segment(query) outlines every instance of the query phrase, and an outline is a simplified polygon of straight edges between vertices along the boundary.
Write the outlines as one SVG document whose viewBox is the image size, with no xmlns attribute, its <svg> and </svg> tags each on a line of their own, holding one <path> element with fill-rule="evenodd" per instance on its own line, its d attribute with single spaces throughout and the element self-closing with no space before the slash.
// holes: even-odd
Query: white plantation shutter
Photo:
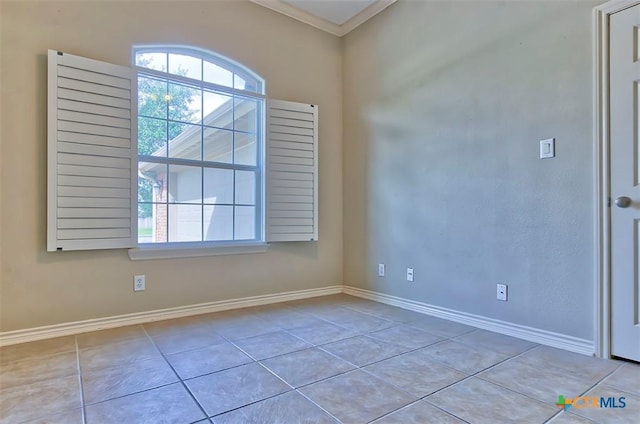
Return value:
<svg viewBox="0 0 640 424">
<path fill-rule="evenodd" d="M 132 247 L 137 245 L 137 81 L 133 69 L 49 50 L 48 59 L 48 225 L 47 250 L 75 250 Z"/>
<path fill-rule="evenodd" d="M 270 242 L 318 240 L 318 235 L 318 128 L 318 109 L 316 105 L 311 105 L 279 100 L 267 100 L 266 183 L 266 240 Z"/>
</svg>

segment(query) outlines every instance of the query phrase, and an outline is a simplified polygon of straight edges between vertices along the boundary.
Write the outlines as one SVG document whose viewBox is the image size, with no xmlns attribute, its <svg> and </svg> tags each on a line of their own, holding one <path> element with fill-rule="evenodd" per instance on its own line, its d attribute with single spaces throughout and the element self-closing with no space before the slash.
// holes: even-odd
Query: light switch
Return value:
<svg viewBox="0 0 640 424">
<path fill-rule="evenodd" d="M 551 158 L 555 157 L 555 140 L 556 139 L 552 138 L 550 139 L 540 140 L 540 158 L 542 159 L 547 158 Z"/>
</svg>

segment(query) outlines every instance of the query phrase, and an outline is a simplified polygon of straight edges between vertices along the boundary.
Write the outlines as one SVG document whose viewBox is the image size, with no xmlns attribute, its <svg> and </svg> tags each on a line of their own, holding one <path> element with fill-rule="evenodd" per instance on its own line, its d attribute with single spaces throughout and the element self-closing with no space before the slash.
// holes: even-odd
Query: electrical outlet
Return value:
<svg viewBox="0 0 640 424">
<path fill-rule="evenodd" d="M 542 159 L 555 157 L 555 138 L 551 138 L 551 139 L 540 140 L 540 158 Z"/>
<path fill-rule="evenodd" d="M 137 275 L 135 276 L 134 277 L 134 291 L 144 291 L 146 287 L 145 279 L 145 275 Z"/>
<path fill-rule="evenodd" d="M 413 282 L 414 280 L 414 269 L 412 268 L 407 268 L 406 277 L 408 282 Z"/>
<path fill-rule="evenodd" d="M 385 275 L 385 264 L 380 263 L 379 265 L 378 263 L 378 276 L 380 277 L 384 277 Z"/>
<path fill-rule="evenodd" d="M 505 284 L 497 284 L 497 297 L 496 295 L 497 300 L 503 301 L 507 301 L 507 294 L 508 286 Z"/>
</svg>

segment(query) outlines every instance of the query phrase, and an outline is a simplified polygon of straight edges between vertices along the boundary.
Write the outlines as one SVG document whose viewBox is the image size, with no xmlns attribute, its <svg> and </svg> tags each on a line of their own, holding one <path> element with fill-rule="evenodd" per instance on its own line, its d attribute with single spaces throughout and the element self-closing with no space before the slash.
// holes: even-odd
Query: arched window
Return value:
<svg viewBox="0 0 640 424">
<path fill-rule="evenodd" d="M 146 46 L 133 48 L 133 59 L 138 75 L 138 243 L 217 242 L 240 240 L 262 240 L 262 205 L 264 130 L 264 80 L 248 68 L 218 54 L 195 48 L 171 46 Z"/>
<path fill-rule="evenodd" d="M 200 81 L 222 88 L 242 90 L 257 94 L 264 95 L 264 80 L 248 68 L 232 60 L 218 54 L 197 48 L 176 46 L 170 47 L 138 47 L 134 48 L 134 64 L 139 67 Z"/>
</svg>

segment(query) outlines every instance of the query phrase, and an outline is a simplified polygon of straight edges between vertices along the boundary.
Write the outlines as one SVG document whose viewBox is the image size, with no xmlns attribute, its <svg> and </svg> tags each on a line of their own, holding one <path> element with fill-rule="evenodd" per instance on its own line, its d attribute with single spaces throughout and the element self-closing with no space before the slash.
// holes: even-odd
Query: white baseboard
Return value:
<svg viewBox="0 0 640 424">
<path fill-rule="evenodd" d="M 235 299 L 122 315 L 5 332 L 0 333 L 0 346 L 3 346 L 118 327 L 221 311 L 335 294 L 343 293 L 391 305 L 499 333 L 566 350 L 587 355 L 595 355 L 595 346 L 593 341 L 587 340 L 485 317 L 449 309 L 363 289 L 347 286 L 336 286 L 294 291 Z"/>
<path fill-rule="evenodd" d="M 387 304 L 472 326 L 541 344 L 591 356 L 595 355 L 595 345 L 593 341 L 512 323 L 440 307 L 372 291 L 343 285 L 343 293 Z"/>
<path fill-rule="evenodd" d="M 301 299 L 341 293 L 344 286 L 337 285 L 313 289 L 294 291 L 213 302 L 122 315 L 60 324 L 6 332 L 0 333 L 0 346 L 3 346 L 69 335 L 130 325 L 141 324 L 156 321 L 183 317 L 232 309 L 249 307 Z"/>
</svg>

